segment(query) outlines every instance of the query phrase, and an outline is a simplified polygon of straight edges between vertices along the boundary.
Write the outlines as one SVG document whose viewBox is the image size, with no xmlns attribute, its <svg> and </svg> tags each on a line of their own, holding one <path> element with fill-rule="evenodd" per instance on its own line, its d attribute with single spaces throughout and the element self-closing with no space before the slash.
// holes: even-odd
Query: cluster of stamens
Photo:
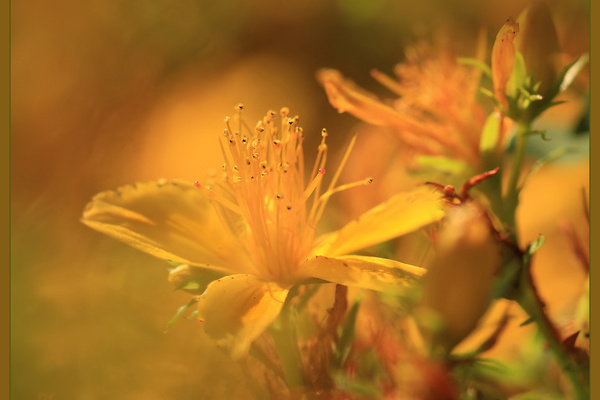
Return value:
<svg viewBox="0 0 600 400">
<path fill-rule="evenodd" d="M 352 140 L 326 191 L 321 194 L 323 178 L 327 156 L 326 132 L 323 128 L 317 156 L 309 177 L 305 181 L 303 145 L 303 129 L 298 126 L 299 116 L 290 117 L 288 108 L 282 108 L 279 114 L 271 110 L 252 130 L 241 117 L 242 105 L 238 105 L 234 118 L 226 118 L 222 139 L 220 143 L 224 160 L 222 178 L 216 180 L 209 186 L 195 185 L 209 193 L 225 223 L 233 230 L 237 229 L 235 219 L 243 221 L 243 233 L 234 235 L 242 238 L 255 266 L 257 275 L 274 280 L 292 280 L 299 265 L 308 256 L 313 242 L 316 224 L 322 214 L 328 199 L 335 192 L 372 182 L 371 178 L 351 184 L 334 187 L 354 143 Z"/>
</svg>

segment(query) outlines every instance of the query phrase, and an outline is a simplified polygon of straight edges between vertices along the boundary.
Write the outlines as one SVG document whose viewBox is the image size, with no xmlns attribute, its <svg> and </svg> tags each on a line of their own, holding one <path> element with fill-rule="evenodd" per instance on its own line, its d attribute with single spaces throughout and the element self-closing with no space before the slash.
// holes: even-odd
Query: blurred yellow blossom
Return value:
<svg viewBox="0 0 600 400">
<path fill-rule="evenodd" d="M 226 126 L 220 143 L 224 161 L 222 174 L 214 174 L 207 186 L 176 181 L 138 184 L 98 194 L 86 208 L 82 221 L 89 226 L 159 258 L 206 269 L 210 282 L 199 300 L 199 315 L 206 333 L 237 357 L 244 355 L 252 343 L 278 316 L 290 289 L 296 283 L 316 279 L 372 290 L 381 290 L 391 285 L 401 287 L 424 273 L 423 269 L 391 260 L 360 256 L 340 256 L 412 231 L 440 219 L 444 214 L 441 196 L 430 188 L 422 187 L 409 193 L 400 194 L 366 212 L 340 230 L 315 239 L 316 226 L 331 195 L 339 191 L 369 183 L 370 179 L 336 187 L 342 168 L 348 158 L 353 141 L 344 155 L 326 190 L 321 192 L 327 154 L 326 133 L 324 129 L 316 160 L 309 177 L 305 179 L 302 128 L 298 127 L 299 117 L 290 118 L 288 108 L 282 108 L 280 126 L 276 113 L 271 111 L 251 130 L 240 116 L 240 104 L 233 119 L 226 118 Z"/>
<path fill-rule="evenodd" d="M 388 88 L 399 97 L 393 100 L 383 100 L 371 93 L 358 87 L 336 70 L 326 69 L 318 71 L 318 79 L 325 88 L 330 104 L 340 112 L 347 112 L 368 123 L 391 128 L 401 138 L 404 143 L 422 155 L 449 157 L 475 167 L 480 166 L 479 144 L 481 132 L 487 116 L 484 107 L 476 101 L 481 73 L 478 69 L 461 64 L 452 50 L 448 45 L 439 45 L 435 47 L 423 43 L 407 48 L 405 61 L 397 65 L 395 70 L 396 80 L 377 70 L 371 72 L 372 77 Z"/>
</svg>

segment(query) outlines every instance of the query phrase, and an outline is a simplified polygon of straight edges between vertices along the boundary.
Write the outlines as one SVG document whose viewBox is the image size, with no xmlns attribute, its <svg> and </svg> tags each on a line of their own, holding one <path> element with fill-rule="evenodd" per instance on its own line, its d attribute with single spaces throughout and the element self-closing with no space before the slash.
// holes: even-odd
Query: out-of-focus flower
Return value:
<svg viewBox="0 0 600 400">
<path fill-rule="evenodd" d="M 446 157 L 461 161 L 471 166 L 478 167 L 480 163 L 479 148 L 480 135 L 486 119 L 486 111 L 476 100 L 481 72 L 475 68 L 460 64 L 453 52 L 447 47 L 433 49 L 423 44 L 407 48 L 406 60 L 395 68 L 396 80 L 380 72 L 373 69 L 372 76 L 400 97 L 393 100 L 383 100 L 371 93 L 358 87 L 335 70 L 323 69 L 318 72 L 318 79 L 325 88 L 330 104 L 340 112 L 348 112 L 366 122 L 377 125 L 392 128 L 402 140 L 419 154 Z"/>
<path fill-rule="evenodd" d="M 423 269 L 390 260 L 360 256 L 340 256 L 414 230 L 440 219 L 444 213 L 440 195 L 429 188 L 422 187 L 412 192 L 398 195 L 370 210 L 338 231 L 315 239 L 316 226 L 331 195 L 345 189 L 366 184 L 369 180 L 336 186 L 341 169 L 348 158 L 351 144 L 325 192 L 321 193 L 327 150 L 324 131 L 317 158 L 309 178 L 305 179 L 302 130 L 298 125 L 298 117 L 288 118 L 289 111 L 284 107 L 279 127 L 275 112 L 269 112 L 253 129 L 249 128 L 237 113 L 231 121 L 227 119 L 221 146 L 224 159 L 223 172 L 214 176 L 208 186 L 166 181 L 128 186 L 96 195 L 86 209 L 82 221 L 89 226 L 154 256 L 207 271 L 206 289 L 199 299 L 199 315 L 206 333 L 237 357 L 244 355 L 253 341 L 277 318 L 290 289 L 295 284 L 315 279 L 377 291 L 390 286 L 402 287 L 423 274 Z"/>
</svg>

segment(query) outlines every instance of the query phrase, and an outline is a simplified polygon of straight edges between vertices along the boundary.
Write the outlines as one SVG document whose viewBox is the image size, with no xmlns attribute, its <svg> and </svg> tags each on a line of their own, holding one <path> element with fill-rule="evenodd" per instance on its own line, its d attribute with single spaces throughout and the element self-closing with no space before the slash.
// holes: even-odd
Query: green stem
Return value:
<svg viewBox="0 0 600 400">
<path fill-rule="evenodd" d="M 519 304 L 536 323 L 539 330 L 547 342 L 557 362 L 571 383 L 577 400 L 584 400 L 589 399 L 589 393 L 586 382 L 585 374 L 579 366 L 573 360 L 566 351 L 561 342 L 560 337 L 554 326 L 544 311 L 544 305 L 537 292 L 532 278 L 529 263 L 527 254 L 521 277 L 520 294 L 517 300 Z"/>
<path fill-rule="evenodd" d="M 560 337 L 553 324 L 544 311 L 544 304 L 537 291 L 531 273 L 531 254 L 525 253 L 522 257 L 521 271 L 516 299 L 519 304 L 535 322 L 540 332 L 548 344 L 551 351 L 562 370 L 571 383 L 577 400 L 589 399 L 589 394 L 584 373 L 568 354 L 561 342 Z M 512 239 L 518 244 L 518 238 L 516 222 L 516 212 L 519 202 L 519 194 L 521 189 L 519 182 L 525 157 L 528 137 L 532 123 L 529 120 L 518 122 L 516 136 L 516 146 L 510 175 L 501 216 L 513 230 Z"/>
<path fill-rule="evenodd" d="M 525 158 L 528 136 L 531 124 L 528 122 L 519 122 L 517 127 L 516 138 L 516 143 L 515 154 L 513 158 L 513 163 L 505 197 L 505 208 L 509 212 L 503 213 L 511 219 L 507 221 L 514 230 L 516 232 L 516 211 L 518 205 L 519 199 L 518 200 L 520 190 L 519 181 L 523 164 Z M 516 239 L 516 233 L 514 235 Z"/>
</svg>

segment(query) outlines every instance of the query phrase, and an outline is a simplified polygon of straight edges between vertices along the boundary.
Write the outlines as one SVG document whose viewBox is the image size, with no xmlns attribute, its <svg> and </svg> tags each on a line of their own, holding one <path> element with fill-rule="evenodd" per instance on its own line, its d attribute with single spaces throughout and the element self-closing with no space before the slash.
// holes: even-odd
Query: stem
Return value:
<svg viewBox="0 0 600 400">
<path fill-rule="evenodd" d="M 536 324 L 540 332 L 543 336 L 561 369 L 571 383 L 577 400 L 584 400 L 589 399 L 589 390 L 586 383 L 585 375 L 578 364 L 574 362 L 562 344 L 560 337 L 553 324 L 544 311 L 544 304 L 536 289 L 531 272 L 531 254 L 527 252 L 521 256 L 522 264 L 518 283 L 516 300 L 523 309 Z M 519 202 L 519 195 L 520 191 L 519 180 L 525 157 L 528 137 L 531 125 L 530 120 L 518 122 L 516 136 L 516 147 L 510 176 L 502 210 L 502 216 L 513 230 L 512 239 L 518 244 L 518 236 L 516 222 L 516 212 Z"/>
<path fill-rule="evenodd" d="M 587 387 L 585 375 L 577 363 L 575 363 L 566 351 L 554 326 L 544 311 L 544 305 L 536 290 L 531 274 L 529 262 L 529 255 L 524 255 L 524 264 L 521 276 L 520 294 L 517 300 L 519 304 L 536 323 L 541 333 L 548 343 L 549 347 L 561 369 L 565 374 L 571 383 L 577 400 L 588 400 L 590 395 Z"/>
<path fill-rule="evenodd" d="M 510 211 L 504 214 L 510 218 L 508 222 L 511 227 L 517 232 L 516 221 L 516 210 L 518 205 L 519 199 L 518 200 L 520 190 L 519 181 L 523 164 L 525 157 L 528 137 L 528 133 L 531 125 L 530 122 L 519 122 L 517 126 L 515 154 L 513 160 L 513 164 L 505 198 L 505 209 Z M 516 237 L 516 232 L 514 236 Z"/>
</svg>

